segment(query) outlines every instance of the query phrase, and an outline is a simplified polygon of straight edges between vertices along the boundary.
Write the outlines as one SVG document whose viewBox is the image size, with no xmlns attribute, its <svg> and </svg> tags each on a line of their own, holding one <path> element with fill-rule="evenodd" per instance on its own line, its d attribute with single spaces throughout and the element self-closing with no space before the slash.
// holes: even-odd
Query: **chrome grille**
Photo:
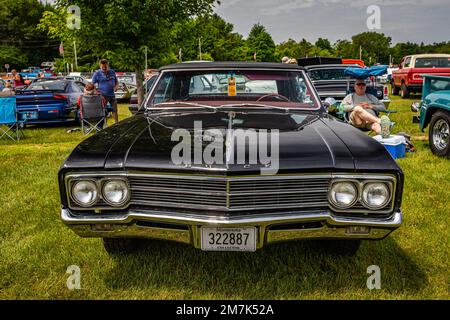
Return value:
<svg viewBox="0 0 450 320">
<path fill-rule="evenodd" d="M 228 178 L 195 176 L 184 177 L 167 175 L 128 174 L 131 188 L 131 204 L 136 205 L 170 207 L 180 207 L 188 209 L 213 210 L 226 211 L 274 209 L 316 207 L 328 207 L 327 194 L 331 176 L 284 176 L 232 177 Z"/>
</svg>

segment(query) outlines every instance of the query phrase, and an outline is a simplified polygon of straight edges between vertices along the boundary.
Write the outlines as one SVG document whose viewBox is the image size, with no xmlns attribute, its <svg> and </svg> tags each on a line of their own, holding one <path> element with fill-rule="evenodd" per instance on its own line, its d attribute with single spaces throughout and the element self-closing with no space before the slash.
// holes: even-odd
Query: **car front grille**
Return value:
<svg viewBox="0 0 450 320">
<path fill-rule="evenodd" d="M 272 209 L 306 208 L 316 208 L 328 206 L 327 193 L 332 176 L 322 175 L 284 176 L 232 177 L 181 176 L 172 175 L 136 174 L 130 174 L 129 179 L 131 190 L 131 204 L 141 206 L 173 207 L 190 209 L 228 211 Z"/>
</svg>

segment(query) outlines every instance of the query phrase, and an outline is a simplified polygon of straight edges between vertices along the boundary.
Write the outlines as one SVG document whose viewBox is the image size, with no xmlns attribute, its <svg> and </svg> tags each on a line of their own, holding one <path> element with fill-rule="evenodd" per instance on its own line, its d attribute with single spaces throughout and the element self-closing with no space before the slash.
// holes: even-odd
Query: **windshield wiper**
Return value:
<svg viewBox="0 0 450 320">
<path fill-rule="evenodd" d="M 211 110 L 217 111 L 217 107 L 196 103 L 188 102 L 178 102 L 174 101 L 176 102 L 168 102 L 160 103 L 154 106 L 154 108 L 148 108 L 148 110 L 158 110 L 177 109 L 185 109 L 181 106 L 190 106 L 187 108 L 193 107 L 200 108 L 213 109 Z M 178 107 L 167 107 L 159 108 L 159 106 L 176 106 L 178 105 L 182 105 Z"/>
</svg>

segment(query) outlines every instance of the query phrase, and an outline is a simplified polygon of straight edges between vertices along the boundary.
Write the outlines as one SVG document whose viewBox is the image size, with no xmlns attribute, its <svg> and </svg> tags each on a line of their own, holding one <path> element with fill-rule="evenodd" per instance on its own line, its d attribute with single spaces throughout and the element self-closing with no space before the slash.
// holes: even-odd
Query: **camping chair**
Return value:
<svg viewBox="0 0 450 320">
<path fill-rule="evenodd" d="M 387 73 L 387 66 L 374 66 L 369 68 L 359 68 L 349 67 L 344 71 L 344 75 L 349 76 L 355 79 L 364 80 L 370 77 L 374 77 L 376 79 L 377 76 L 380 76 Z M 367 86 L 366 93 L 377 97 L 376 80 L 373 85 L 374 86 Z M 389 110 L 385 104 L 385 109 L 381 111 L 376 111 L 374 110 L 377 117 L 380 117 L 380 113 L 384 113 L 388 115 L 398 112 L 395 110 Z M 347 112 L 342 112 L 341 116 L 346 123 L 350 123 L 350 114 Z M 347 81 L 347 90 L 346 94 L 353 94 L 355 89 L 350 86 L 350 81 Z M 371 132 L 371 130 L 363 128 L 357 128 L 362 131 Z M 391 129 L 394 124 L 395 123 L 391 123 Z"/>
<path fill-rule="evenodd" d="M 9 138 L 14 141 L 19 141 L 21 134 L 24 139 L 25 137 L 23 131 L 22 132 L 23 125 L 26 120 L 18 120 L 18 114 L 16 104 L 16 97 L 0 97 L 0 138 L 4 137 Z M 3 127 L 6 126 L 6 129 Z"/>
<path fill-rule="evenodd" d="M 98 132 L 107 126 L 105 107 L 102 96 L 100 95 L 83 95 L 80 99 L 80 117 L 83 133 L 86 135 L 94 131 Z"/>
</svg>

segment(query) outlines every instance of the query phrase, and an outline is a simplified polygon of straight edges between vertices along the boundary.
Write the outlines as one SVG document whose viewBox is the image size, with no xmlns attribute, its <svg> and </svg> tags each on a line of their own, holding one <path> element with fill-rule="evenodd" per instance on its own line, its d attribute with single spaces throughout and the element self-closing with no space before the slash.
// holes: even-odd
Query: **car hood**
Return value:
<svg viewBox="0 0 450 320">
<path fill-rule="evenodd" d="M 266 124 L 261 128 L 257 128 L 268 119 L 268 115 L 251 115 L 255 125 L 243 127 L 239 125 L 239 120 L 230 129 L 226 124 L 228 114 L 220 112 L 215 114 L 204 113 L 183 115 L 179 114 L 159 117 L 149 117 L 144 114 L 139 114 L 109 128 L 86 140 L 75 149 L 64 165 L 65 169 L 101 168 L 105 170 L 115 170 L 178 171 L 228 173 L 252 173 L 265 171 L 269 173 L 291 172 L 373 171 L 390 168 L 397 169 L 396 165 L 383 146 L 358 130 L 327 115 L 297 115 L 297 121 L 290 121 L 289 115 L 271 114 L 271 124 Z M 220 145 L 218 151 L 223 151 L 222 161 L 211 164 L 202 157 L 202 153 L 213 141 L 206 129 L 220 129 L 223 134 L 223 141 L 216 140 L 216 147 Z M 260 148 L 261 145 L 247 139 L 239 140 L 237 133 L 249 128 L 262 140 L 266 131 L 268 140 L 274 139 L 274 146 L 278 144 L 279 157 Z M 194 154 L 194 145 L 200 146 L 200 161 L 194 161 L 192 156 L 190 163 L 178 163 L 172 154 L 174 149 L 182 141 L 189 143 L 192 149 L 186 149 L 188 155 Z M 270 161 L 258 158 L 255 164 L 249 161 L 249 151 L 253 149 L 268 156 Z M 203 130 L 194 131 L 191 125 L 194 119 L 202 120 Z M 245 150 L 246 161 L 237 161 L 238 148 Z M 233 136 L 234 146 L 227 148 L 228 143 Z M 179 136 L 186 133 L 186 141 Z M 178 152 L 178 161 L 182 153 Z M 272 143 L 267 148 L 271 150 Z M 234 152 L 235 157 L 229 156 Z M 279 168 L 277 172 L 271 170 Z"/>
</svg>

